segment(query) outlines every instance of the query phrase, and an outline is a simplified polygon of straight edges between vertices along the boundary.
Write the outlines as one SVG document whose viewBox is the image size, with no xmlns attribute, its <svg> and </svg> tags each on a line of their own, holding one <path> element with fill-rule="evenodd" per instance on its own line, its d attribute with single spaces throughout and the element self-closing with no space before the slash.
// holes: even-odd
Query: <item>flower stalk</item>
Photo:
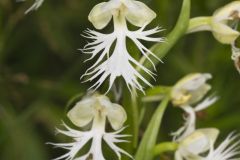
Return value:
<svg viewBox="0 0 240 160">
<path fill-rule="evenodd" d="M 154 149 L 154 154 L 155 156 L 160 155 L 163 153 L 168 152 L 173 152 L 177 150 L 178 148 L 178 143 L 172 142 L 163 142 L 161 143 L 156 145 Z"/>
<path fill-rule="evenodd" d="M 198 17 L 190 19 L 189 24 L 187 31 L 187 33 L 192 33 L 202 31 L 210 31 L 211 29 L 212 28 L 208 25 L 211 23 L 211 17 L 209 16 L 210 17 L 204 16 L 206 17 Z"/>
<path fill-rule="evenodd" d="M 169 52 L 180 39 L 182 37 L 186 34 L 188 28 L 190 16 L 191 6 L 191 0 L 183 0 L 183 1 L 180 13 L 176 24 L 174 28 L 166 37 L 166 43 L 157 43 L 150 48 L 150 49 L 157 57 L 162 59 L 165 55 L 166 56 Z M 142 57 L 139 62 L 148 68 L 148 69 L 153 70 L 154 70 L 153 66 L 147 61 L 146 57 Z M 156 65 L 160 62 L 153 59 L 153 63 Z M 140 70 L 139 66 L 137 69 Z"/>
</svg>

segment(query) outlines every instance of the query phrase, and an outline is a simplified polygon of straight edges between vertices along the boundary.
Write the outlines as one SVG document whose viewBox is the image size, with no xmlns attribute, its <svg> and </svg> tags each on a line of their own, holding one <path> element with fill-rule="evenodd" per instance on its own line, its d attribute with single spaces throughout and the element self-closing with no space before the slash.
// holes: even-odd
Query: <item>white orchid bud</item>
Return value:
<svg viewBox="0 0 240 160">
<path fill-rule="evenodd" d="M 220 42 L 226 44 L 232 44 L 237 38 L 240 34 L 238 30 L 237 32 L 235 29 L 235 26 L 229 26 L 229 21 L 239 20 L 240 18 L 240 1 L 234 1 L 219 9 L 213 14 L 212 19 L 211 25 L 214 37 Z"/>
<path fill-rule="evenodd" d="M 239 37 L 240 33 L 237 29 L 236 31 L 236 25 L 238 24 L 231 24 L 231 22 L 238 21 L 240 20 L 240 1 L 234 1 L 217 10 L 214 13 L 211 17 L 198 17 L 191 19 L 189 26 L 188 33 L 196 32 L 201 31 L 211 31 L 213 34 L 216 40 L 217 40 L 221 43 L 226 44 L 231 44 Z"/>
</svg>

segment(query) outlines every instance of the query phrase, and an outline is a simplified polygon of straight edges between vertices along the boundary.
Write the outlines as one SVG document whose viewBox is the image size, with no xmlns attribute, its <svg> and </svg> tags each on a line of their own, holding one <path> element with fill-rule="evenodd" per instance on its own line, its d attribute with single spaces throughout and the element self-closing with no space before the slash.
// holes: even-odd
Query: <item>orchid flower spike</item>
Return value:
<svg viewBox="0 0 240 160">
<path fill-rule="evenodd" d="M 194 74 L 190 74 L 181 79 L 180 81 L 176 83 L 171 92 L 171 97 L 173 105 L 179 107 L 184 110 L 187 114 L 186 121 L 183 127 L 182 127 L 172 134 L 174 137 L 174 141 L 179 141 L 190 134 L 195 130 L 196 120 L 196 112 L 200 111 L 207 108 L 208 107 L 214 103 L 217 99 L 217 97 L 211 97 L 213 96 L 208 97 L 205 99 L 200 103 L 199 102 L 201 101 L 211 88 L 211 86 L 205 82 L 208 82 L 206 81 L 212 78 L 211 74 L 205 73 L 196 73 Z M 195 105 L 195 107 L 192 106 Z"/>
<path fill-rule="evenodd" d="M 44 0 L 35 0 L 34 4 L 27 10 L 26 9 L 25 14 L 27 14 L 32 11 L 35 10 L 36 10 L 43 4 Z M 20 2 L 21 1 L 26 1 L 24 0 L 16 0 Z"/>
<path fill-rule="evenodd" d="M 195 131 L 191 134 L 183 139 L 183 140 L 179 142 L 179 145 L 177 150 L 175 153 L 175 160 L 231 160 L 236 159 L 236 158 L 240 153 L 239 147 L 240 143 L 238 139 L 239 135 L 230 134 L 217 148 L 214 148 L 214 145 L 217 139 L 219 134 L 219 130 L 214 128 L 208 128 L 206 129 L 199 129 Z"/>
<path fill-rule="evenodd" d="M 201 17 L 193 18 L 190 22 L 189 28 L 188 31 L 190 33 L 200 31 L 211 31 L 213 34 L 216 40 L 217 40 L 221 43 L 226 44 L 230 44 L 232 47 L 232 60 L 233 60 L 237 70 L 240 72 L 240 56 L 239 49 L 240 51 L 239 44 L 239 38 L 240 32 L 239 28 L 240 16 L 240 1 L 234 1 L 230 3 L 219 9 L 215 12 L 214 12 L 213 16 L 209 17 Z"/>
<path fill-rule="evenodd" d="M 91 77 L 85 81 L 91 81 L 99 77 L 101 77 L 98 80 L 90 89 L 94 88 L 95 90 L 109 77 L 109 91 L 113 84 L 116 78 L 122 76 L 131 92 L 133 88 L 136 88 L 143 92 L 144 92 L 143 88 L 138 79 L 138 78 L 143 82 L 149 86 L 151 85 L 142 75 L 138 73 L 134 66 L 136 66 L 143 70 L 148 74 L 153 77 L 154 74 L 131 56 L 127 48 L 127 38 L 133 41 L 140 51 L 152 64 L 154 67 L 154 64 L 149 57 L 149 54 L 159 60 L 161 60 L 155 55 L 140 42 L 140 40 L 148 41 L 153 42 L 162 42 L 165 40 L 162 38 L 152 37 L 150 36 L 161 31 L 159 27 L 149 30 L 144 30 L 147 25 L 156 17 L 156 14 L 149 8 L 141 2 L 133 0 L 109 0 L 108 2 L 104 2 L 96 5 L 92 10 L 89 15 L 89 21 L 93 24 L 96 29 L 102 29 L 106 27 L 113 17 L 114 31 L 109 34 L 105 34 L 92 30 L 87 30 L 83 36 L 92 40 L 92 42 L 88 43 L 81 51 L 86 54 L 90 54 L 92 56 L 87 60 L 90 60 L 98 56 L 98 60 L 87 70 L 83 77 L 87 76 Z M 133 25 L 141 28 L 135 31 L 130 31 L 127 25 L 127 21 Z"/>
<path fill-rule="evenodd" d="M 64 123 L 66 130 L 57 129 L 57 132 L 70 137 L 73 139 L 73 142 L 67 143 L 49 143 L 55 146 L 68 150 L 67 153 L 55 159 L 55 160 L 59 160 L 63 159 L 68 160 L 84 160 L 88 159 L 97 160 L 105 160 L 102 149 L 102 141 L 105 141 L 108 146 L 115 152 L 119 159 L 121 159 L 121 154 L 124 154 L 131 158 L 133 157 L 122 149 L 118 147 L 115 143 L 128 142 L 128 141 L 121 139 L 130 135 L 123 135 L 119 134 L 126 128 L 123 125 L 127 118 L 126 113 L 122 106 L 111 102 L 106 96 L 100 95 L 93 95 L 85 98 L 79 102 L 69 111 L 67 115 L 73 124 L 79 127 L 83 127 L 87 125 L 91 125 L 91 129 L 88 131 L 81 131 L 73 129 L 68 126 Z M 84 155 L 78 156 L 78 152 L 92 139 L 90 150 Z M 107 119 L 114 131 L 114 132 L 107 133 L 105 130 Z"/>
</svg>

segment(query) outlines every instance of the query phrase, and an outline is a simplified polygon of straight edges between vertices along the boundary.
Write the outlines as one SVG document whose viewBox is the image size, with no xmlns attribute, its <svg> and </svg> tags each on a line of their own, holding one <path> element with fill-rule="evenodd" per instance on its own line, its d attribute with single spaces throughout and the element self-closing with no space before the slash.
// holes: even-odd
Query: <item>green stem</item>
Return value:
<svg viewBox="0 0 240 160">
<path fill-rule="evenodd" d="M 161 143 L 155 146 L 155 147 L 153 151 L 155 156 L 159 155 L 165 152 L 167 152 L 176 151 L 178 147 L 178 144 L 173 142 L 164 142 L 162 143 Z"/>
<path fill-rule="evenodd" d="M 126 129 L 126 131 L 127 133 L 132 135 L 131 140 L 131 144 L 128 144 L 124 145 L 124 149 L 128 151 L 128 152 L 133 154 L 133 153 L 136 148 L 138 143 L 139 121 L 139 117 L 138 112 L 139 114 L 138 107 L 138 103 L 136 93 L 137 92 L 133 90 L 133 93 L 131 94 L 128 89 L 124 88 L 123 97 L 123 106 L 125 107 L 128 117 L 127 122 L 125 122 L 131 126 Z"/>
<path fill-rule="evenodd" d="M 132 102 L 131 106 L 132 108 L 133 124 L 133 144 L 134 148 L 136 148 L 138 144 L 138 140 L 139 126 L 139 113 L 137 99 L 136 94 L 136 90 L 134 89 L 131 99 L 132 99 L 131 103 Z"/>
<path fill-rule="evenodd" d="M 190 19 L 189 24 L 189 25 L 187 33 L 190 33 L 202 31 L 207 31 L 211 30 L 211 26 L 210 25 L 211 21 L 211 17 L 198 17 Z"/>
<path fill-rule="evenodd" d="M 156 44 L 150 49 L 157 57 L 162 58 L 165 56 L 176 43 L 187 31 L 189 23 L 190 16 L 191 0 L 184 0 L 182 6 L 181 12 L 176 25 L 166 38 L 166 42 L 164 43 L 158 43 Z M 145 56 L 140 59 L 140 63 L 142 64 L 151 70 L 153 70 L 154 69 L 152 64 L 148 61 L 147 60 Z M 154 59 L 153 60 L 153 61 L 156 66 L 159 62 L 158 60 Z M 140 68 L 137 68 L 138 71 L 140 71 Z M 142 70 L 141 72 L 143 72 Z"/>
<path fill-rule="evenodd" d="M 139 147 L 136 154 L 135 159 L 138 160 L 149 160 L 153 159 L 154 155 L 152 153 L 153 150 L 157 140 L 157 136 L 161 125 L 162 119 L 168 104 L 170 97 L 169 99 L 169 95 L 164 98 L 164 99 L 160 104 L 152 117 L 145 132 Z"/>
</svg>

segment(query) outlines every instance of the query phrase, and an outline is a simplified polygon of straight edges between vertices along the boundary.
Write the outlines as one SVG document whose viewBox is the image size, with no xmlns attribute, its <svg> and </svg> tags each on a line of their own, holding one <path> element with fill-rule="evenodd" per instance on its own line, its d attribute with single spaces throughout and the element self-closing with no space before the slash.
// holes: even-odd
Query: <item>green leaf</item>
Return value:
<svg viewBox="0 0 240 160">
<path fill-rule="evenodd" d="M 168 96 L 164 98 L 164 99 L 160 104 L 152 117 L 152 118 L 143 137 L 139 147 L 136 154 L 135 159 L 138 160 L 151 160 L 153 157 L 153 150 L 157 140 L 157 137 L 161 123 L 164 113 L 169 101 L 169 96 Z"/>
</svg>

